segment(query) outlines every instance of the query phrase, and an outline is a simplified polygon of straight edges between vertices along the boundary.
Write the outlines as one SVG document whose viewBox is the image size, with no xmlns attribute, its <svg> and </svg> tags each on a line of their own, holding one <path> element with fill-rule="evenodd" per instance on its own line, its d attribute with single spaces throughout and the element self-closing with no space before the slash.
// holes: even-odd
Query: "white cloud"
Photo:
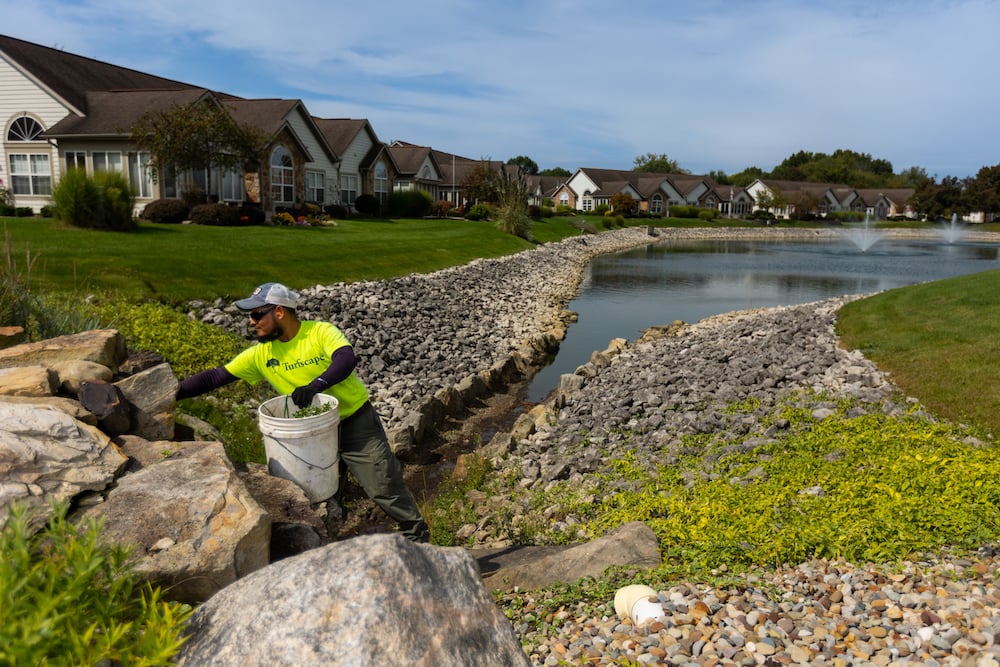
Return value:
<svg viewBox="0 0 1000 667">
<path fill-rule="evenodd" d="M 992 32 L 1000 22 L 1000 4 L 994 0 L 891 0 L 886 2 L 765 0 L 761 2 L 598 2 L 594 0 L 549 0 L 466 3 L 458 0 L 384 1 L 374 5 L 316 0 L 137 3 L 114 0 L 68 2 L 40 9 L 23 2 L 0 0 L 0 9 L 8 34 L 181 80 L 255 97 L 297 96 L 318 116 L 369 118 L 383 141 L 398 138 L 474 157 L 489 155 L 499 160 L 526 153 L 543 166 L 629 168 L 635 156 L 649 151 L 666 153 L 694 172 L 722 169 L 731 173 L 752 165 L 769 169 L 797 150 L 825 151 L 848 148 L 890 160 L 896 169 L 923 165 L 931 174 L 964 176 L 1000 161 L 1000 137 L 993 129 L 992 113 L 1000 100 L 991 69 Z"/>
</svg>

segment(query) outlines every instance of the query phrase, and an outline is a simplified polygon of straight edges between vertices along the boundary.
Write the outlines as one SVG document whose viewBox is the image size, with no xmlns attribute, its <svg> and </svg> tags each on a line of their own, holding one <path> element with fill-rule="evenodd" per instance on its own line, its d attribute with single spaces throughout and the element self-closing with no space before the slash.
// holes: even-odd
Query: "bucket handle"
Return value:
<svg viewBox="0 0 1000 667">
<path fill-rule="evenodd" d="M 271 440 L 276 444 L 280 446 L 293 457 L 299 461 L 309 466 L 322 470 L 326 470 L 339 463 L 339 454 L 330 465 L 322 466 L 317 465 L 301 457 L 282 443 L 281 441 L 275 438 L 271 437 Z"/>
</svg>

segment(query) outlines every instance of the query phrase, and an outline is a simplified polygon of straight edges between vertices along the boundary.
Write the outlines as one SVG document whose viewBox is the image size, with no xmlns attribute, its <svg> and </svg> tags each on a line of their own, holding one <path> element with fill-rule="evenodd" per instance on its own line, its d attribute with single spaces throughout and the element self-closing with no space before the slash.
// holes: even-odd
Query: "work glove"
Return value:
<svg viewBox="0 0 1000 667">
<path fill-rule="evenodd" d="M 319 393 L 319 389 L 310 384 L 308 385 L 300 386 L 293 390 L 291 396 L 294 403 L 300 409 L 310 406 L 314 397 Z"/>
</svg>

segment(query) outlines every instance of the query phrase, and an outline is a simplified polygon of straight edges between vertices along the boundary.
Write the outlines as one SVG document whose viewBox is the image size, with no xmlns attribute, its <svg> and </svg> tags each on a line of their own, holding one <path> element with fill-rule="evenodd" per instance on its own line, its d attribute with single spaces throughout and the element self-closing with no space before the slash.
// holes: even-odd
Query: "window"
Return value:
<svg viewBox="0 0 1000 667">
<path fill-rule="evenodd" d="M 152 179 L 149 165 L 150 159 L 150 153 L 146 151 L 142 151 L 137 153 L 128 153 L 128 176 L 130 184 L 138 197 L 152 197 Z"/>
<path fill-rule="evenodd" d="M 375 195 L 381 205 L 386 203 L 388 189 L 388 178 L 387 169 L 384 163 L 380 162 L 375 166 L 374 177 L 374 187 Z"/>
<path fill-rule="evenodd" d="M 663 197 L 659 194 L 654 194 L 651 199 L 650 206 L 650 213 L 658 214 L 662 212 Z"/>
<path fill-rule="evenodd" d="M 13 152 L 14 148 L 9 154 L 11 193 L 15 195 L 51 195 L 51 167 L 49 153 L 21 153 Z M 43 128 L 36 120 L 26 115 L 14 119 L 8 128 L 6 138 L 9 143 L 42 141 Z"/>
<path fill-rule="evenodd" d="M 71 169 L 86 169 L 86 153 L 82 151 L 68 151 L 64 154 L 65 170 L 67 171 Z"/>
<path fill-rule="evenodd" d="M 102 171 L 110 171 L 122 173 L 122 154 L 119 152 L 102 152 L 96 151 L 92 153 L 93 169 L 94 173 Z"/>
<path fill-rule="evenodd" d="M 320 204 L 326 202 L 326 174 L 320 171 L 306 171 L 306 200 Z"/>
<path fill-rule="evenodd" d="M 568 207 L 569 205 L 569 198 L 567 193 L 563 192 L 560 196 L 559 199 L 560 205 Z"/>
<path fill-rule="evenodd" d="M 357 196 L 357 184 L 358 180 L 356 175 L 352 174 L 341 174 L 341 200 L 343 204 L 349 205 L 353 205 Z"/>
<path fill-rule="evenodd" d="M 277 146 L 272 153 L 270 164 L 271 170 L 271 196 L 274 203 L 290 204 L 294 202 L 294 170 L 292 158 L 290 153 L 284 146 Z"/>
<path fill-rule="evenodd" d="M 14 119 L 8 129 L 7 137 L 7 141 L 14 142 L 22 142 L 41 141 L 41 135 L 43 130 L 40 124 L 32 118 L 25 116 Z"/>
<path fill-rule="evenodd" d="M 51 168 L 48 154 L 17 154 L 13 153 L 9 155 L 10 162 L 11 192 L 15 195 L 51 195 Z"/>
<path fill-rule="evenodd" d="M 221 174 L 221 199 L 224 201 L 242 201 L 244 197 L 243 185 L 244 181 L 243 174 L 237 171 L 227 170 Z"/>
</svg>

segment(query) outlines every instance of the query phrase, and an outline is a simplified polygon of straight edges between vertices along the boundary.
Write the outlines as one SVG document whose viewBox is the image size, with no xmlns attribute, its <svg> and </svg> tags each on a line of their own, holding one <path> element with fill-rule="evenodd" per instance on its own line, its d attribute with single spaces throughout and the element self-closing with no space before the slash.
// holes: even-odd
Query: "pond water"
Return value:
<svg viewBox="0 0 1000 667">
<path fill-rule="evenodd" d="M 1000 244 L 881 238 L 864 252 L 847 237 L 831 241 L 745 240 L 673 240 L 595 258 L 585 271 L 578 295 L 568 307 L 580 317 L 570 328 L 551 364 L 539 371 L 528 386 L 527 401 L 540 402 L 558 385 L 560 374 L 571 373 L 590 358 L 593 351 L 605 349 L 612 338 L 636 339 L 647 328 L 680 320 L 692 323 L 709 316 L 737 310 L 804 303 L 846 294 L 863 294 L 924 282 L 1000 268 Z"/>
</svg>

